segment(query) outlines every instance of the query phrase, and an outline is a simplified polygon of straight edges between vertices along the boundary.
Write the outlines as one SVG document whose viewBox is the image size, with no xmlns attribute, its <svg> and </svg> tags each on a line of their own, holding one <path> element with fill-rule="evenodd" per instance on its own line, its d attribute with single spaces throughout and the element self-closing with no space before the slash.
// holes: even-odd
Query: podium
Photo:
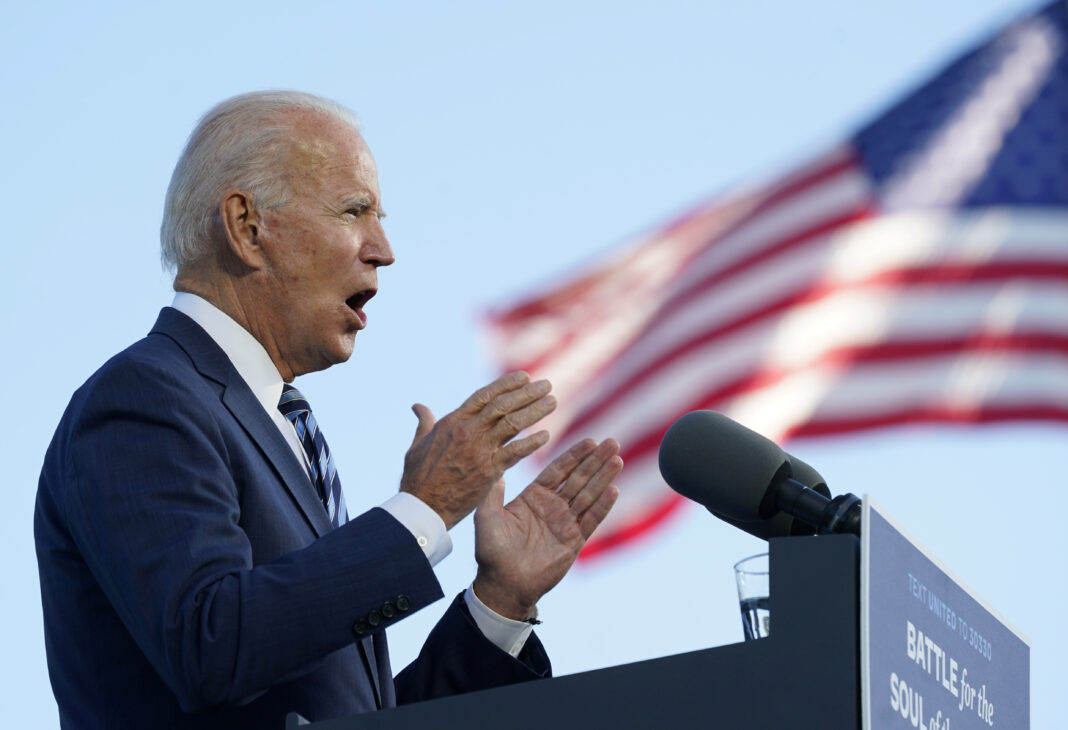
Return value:
<svg viewBox="0 0 1068 730">
<path fill-rule="evenodd" d="M 529 682 L 310 724 L 290 714 L 285 729 L 332 730 L 469 730 L 473 727 L 507 727 L 511 730 L 559 730 L 601 728 L 808 728 L 857 730 L 861 725 L 860 683 L 859 540 L 850 534 L 771 539 L 770 543 L 771 633 L 767 638 L 565 676 Z M 662 620 L 671 620 L 671 602 L 687 600 L 683 591 L 666 599 Z M 637 631 L 657 631 L 656 619 L 633 628 Z"/>
</svg>

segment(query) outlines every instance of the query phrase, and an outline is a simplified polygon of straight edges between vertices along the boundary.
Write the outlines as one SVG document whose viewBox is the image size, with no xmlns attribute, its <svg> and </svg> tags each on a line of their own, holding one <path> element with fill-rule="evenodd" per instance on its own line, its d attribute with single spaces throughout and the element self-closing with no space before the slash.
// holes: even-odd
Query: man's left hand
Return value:
<svg viewBox="0 0 1068 730">
<path fill-rule="evenodd" d="M 590 536 L 607 514 L 618 496 L 618 488 L 611 483 L 623 467 L 618 441 L 608 439 L 598 444 L 590 438 L 576 444 L 549 464 L 534 481 L 507 505 L 503 504 L 505 484 L 503 480 L 497 481 L 475 513 L 477 574 L 473 586 L 474 592 L 482 602 L 502 616 L 518 620 L 526 619 L 532 614 L 537 601 L 563 578 Z"/>
</svg>

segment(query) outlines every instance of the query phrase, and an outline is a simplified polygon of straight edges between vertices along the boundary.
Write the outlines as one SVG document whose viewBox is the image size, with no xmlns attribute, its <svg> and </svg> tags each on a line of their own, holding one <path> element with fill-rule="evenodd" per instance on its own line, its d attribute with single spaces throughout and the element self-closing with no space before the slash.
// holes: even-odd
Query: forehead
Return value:
<svg viewBox="0 0 1068 730">
<path fill-rule="evenodd" d="M 369 189 L 377 195 L 378 188 L 377 171 L 372 154 L 359 132 L 351 127 L 335 120 L 314 115 L 304 114 L 293 119 L 293 133 L 287 165 L 289 172 L 296 180 L 323 185 Z"/>
</svg>

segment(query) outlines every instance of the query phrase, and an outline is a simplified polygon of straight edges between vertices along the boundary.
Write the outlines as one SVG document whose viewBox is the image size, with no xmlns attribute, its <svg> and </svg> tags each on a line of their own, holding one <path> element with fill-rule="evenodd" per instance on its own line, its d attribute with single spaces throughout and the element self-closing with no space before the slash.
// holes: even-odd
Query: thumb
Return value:
<svg viewBox="0 0 1068 730">
<path fill-rule="evenodd" d="M 436 419 L 430 409 L 426 406 L 420 403 L 412 404 L 411 409 L 418 420 L 416 429 L 412 443 L 413 445 L 419 441 L 428 434 L 436 423 Z"/>
<path fill-rule="evenodd" d="M 496 481 L 490 489 L 476 510 L 476 519 L 483 513 L 488 514 L 499 511 L 503 509 L 505 492 L 505 480 L 502 478 Z"/>
</svg>

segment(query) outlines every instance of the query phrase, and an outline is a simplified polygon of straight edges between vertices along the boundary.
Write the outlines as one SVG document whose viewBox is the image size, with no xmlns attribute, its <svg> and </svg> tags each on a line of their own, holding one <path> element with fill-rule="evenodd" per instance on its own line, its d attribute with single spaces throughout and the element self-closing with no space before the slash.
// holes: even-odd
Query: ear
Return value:
<svg viewBox="0 0 1068 730">
<path fill-rule="evenodd" d="M 263 250 L 259 240 L 259 221 L 251 195 L 245 191 L 235 189 L 226 192 L 220 204 L 220 218 L 229 248 L 235 257 L 252 269 L 260 269 L 263 265 Z"/>
</svg>

